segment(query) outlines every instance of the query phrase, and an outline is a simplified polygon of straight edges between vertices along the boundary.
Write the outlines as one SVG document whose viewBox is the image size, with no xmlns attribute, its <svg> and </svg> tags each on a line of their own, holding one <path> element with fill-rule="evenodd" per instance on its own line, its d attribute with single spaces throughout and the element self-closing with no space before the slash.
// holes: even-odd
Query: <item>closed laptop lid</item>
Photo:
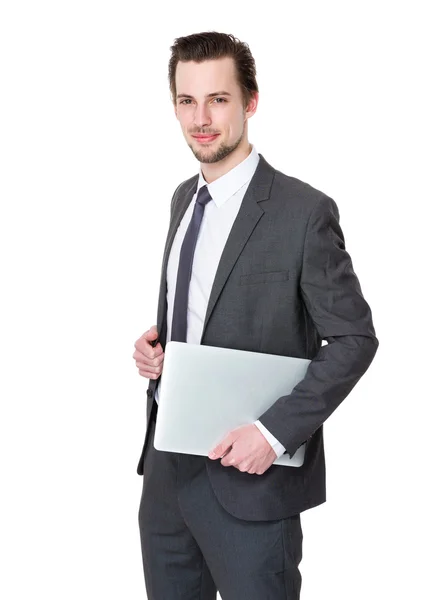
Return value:
<svg viewBox="0 0 439 600">
<path fill-rule="evenodd" d="M 290 394 L 295 386 L 305 376 L 310 360 L 234 349 L 173 341 L 169 341 L 166 346 L 161 379 L 161 385 L 154 442 L 154 447 L 159 450 L 207 456 L 209 451 L 220 442 L 234 428 L 254 422 L 281 396 Z M 291 459 L 286 453 L 274 461 L 273 465 L 302 466 L 307 443 L 303 443 Z"/>
</svg>

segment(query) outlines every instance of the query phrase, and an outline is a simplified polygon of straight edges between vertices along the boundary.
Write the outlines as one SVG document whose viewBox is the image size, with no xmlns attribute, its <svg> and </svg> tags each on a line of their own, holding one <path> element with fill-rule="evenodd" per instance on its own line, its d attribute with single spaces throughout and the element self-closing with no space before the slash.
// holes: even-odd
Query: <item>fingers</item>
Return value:
<svg viewBox="0 0 439 600">
<path fill-rule="evenodd" d="M 163 368 L 163 360 L 158 364 L 153 364 L 151 365 L 146 362 L 146 359 L 142 359 L 138 360 L 136 358 L 136 366 L 139 370 L 139 374 L 145 377 L 152 379 L 157 379 L 161 375 Z M 164 358 L 164 353 L 162 355 Z"/>
<path fill-rule="evenodd" d="M 154 348 L 150 346 L 145 346 L 142 344 L 136 342 L 135 346 L 136 350 L 133 354 L 134 359 L 149 365 L 154 366 L 158 366 L 163 362 L 164 358 L 164 352 L 162 347 L 160 343 Z"/>
<path fill-rule="evenodd" d="M 147 371 L 139 369 L 139 374 L 144 377 L 146 378 L 155 380 L 159 377 L 161 373 L 154 373 L 150 371 Z"/>
<path fill-rule="evenodd" d="M 163 366 L 164 358 L 165 354 L 163 351 L 159 356 L 152 358 L 148 358 L 142 353 L 137 350 L 133 353 L 133 357 L 136 361 L 136 365 L 139 369 L 148 370 L 154 373 L 160 374 L 162 370 Z"/>
</svg>

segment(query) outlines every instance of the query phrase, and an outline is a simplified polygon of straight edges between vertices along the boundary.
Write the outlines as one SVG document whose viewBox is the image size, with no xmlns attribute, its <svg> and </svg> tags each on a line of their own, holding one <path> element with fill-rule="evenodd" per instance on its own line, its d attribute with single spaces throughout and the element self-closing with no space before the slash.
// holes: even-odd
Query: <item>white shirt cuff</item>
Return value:
<svg viewBox="0 0 439 600">
<path fill-rule="evenodd" d="M 285 453 L 286 449 L 267 429 L 258 419 L 254 423 L 258 428 L 270 444 L 275 452 L 278 458 Z"/>
</svg>

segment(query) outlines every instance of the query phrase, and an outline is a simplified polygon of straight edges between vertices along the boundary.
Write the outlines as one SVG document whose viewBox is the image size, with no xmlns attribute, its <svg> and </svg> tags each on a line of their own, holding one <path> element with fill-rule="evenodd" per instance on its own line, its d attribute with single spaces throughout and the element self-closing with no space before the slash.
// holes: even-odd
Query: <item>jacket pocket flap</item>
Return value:
<svg viewBox="0 0 439 600">
<path fill-rule="evenodd" d="M 282 270 L 280 271 L 269 271 L 265 272 L 253 273 L 241 275 L 240 280 L 240 284 L 243 285 L 257 283 L 274 282 L 285 281 L 289 279 L 289 270 Z"/>
</svg>

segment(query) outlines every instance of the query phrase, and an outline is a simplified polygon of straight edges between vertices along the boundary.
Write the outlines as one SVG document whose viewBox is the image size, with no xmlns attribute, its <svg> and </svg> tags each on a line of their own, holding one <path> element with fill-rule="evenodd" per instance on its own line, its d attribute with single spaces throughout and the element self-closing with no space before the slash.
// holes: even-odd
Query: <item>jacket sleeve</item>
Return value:
<svg viewBox="0 0 439 600">
<path fill-rule="evenodd" d="M 300 293 L 306 309 L 320 337 L 328 342 L 320 348 L 308 367 L 305 377 L 294 388 L 290 394 L 278 398 L 258 419 L 286 448 L 291 458 L 302 443 L 308 439 L 324 422 L 347 396 L 371 364 L 379 345 L 373 325 L 371 310 L 364 297 L 349 254 L 345 248 L 344 236 L 339 223 L 339 210 L 334 200 L 323 194 L 313 209 L 308 222 L 305 236 L 300 284 Z"/>
</svg>

